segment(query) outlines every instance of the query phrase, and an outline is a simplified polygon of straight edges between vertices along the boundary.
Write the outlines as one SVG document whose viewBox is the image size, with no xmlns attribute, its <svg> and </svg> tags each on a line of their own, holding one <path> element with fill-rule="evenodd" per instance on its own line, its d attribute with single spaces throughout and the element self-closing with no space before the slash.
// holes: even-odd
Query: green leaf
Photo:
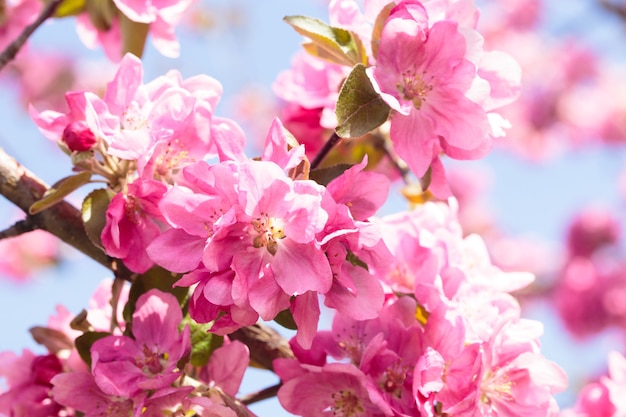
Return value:
<svg viewBox="0 0 626 417">
<path fill-rule="evenodd" d="M 181 305 L 185 302 L 188 295 L 188 288 L 184 287 L 173 287 L 173 284 L 180 279 L 180 274 L 175 274 L 168 271 L 159 266 L 155 266 L 143 274 L 139 275 L 133 282 L 130 289 L 128 301 L 123 310 L 123 317 L 127 323 L 131 323 L 133 314 L 135 310 L 137 300 L 143 294 L 147 292 L 151 289 L 158 289 L 164 292 L 173 294 L 178 300 Z"/>
<path fill-rule="evenodd" d="M 74 343 L 78 352 L 80 356 L 87 365 L 91 368 L 91 355 L 90 350 L 93 344 L 98 340 L 111 335 L 110 333 L 106 332 L 87 332 L 75 339 Z"/>
<path fill-rule="evenodd" d="M 388 119 L 390 108 L 376 91 L 366 73 L 365 65 L 360 64 L 356 64 L 344 83 L 339 94 L 336 109 L 338 124 L 336 132 L 340 137 L 347 138 L 354 138 L 362 136 L 383 124 Z"/>
<path fill-rule="evenodd" d="M 92 174 L 89 172 L 79 172 L 81 173 L 66 177 L 60 180 L 44 193 L 43 197 L 38 201 L 32 204 L 29 209 L 29 214 L 34 215 L 62 201 L 69 194 L 89 182 Z"/>
<path fill-rule="evenodd" d="M 344 173 L 348 169 L 354 165 L 348 164 L 339 164 L 328 167 L 322 168 L 318 168 L 311 171 L 308 178 L 321 185 L 326 186 L 334 179 L 338 177 Z"/>
<path fill-rule="evenodd" d="M 60 18 L 64 17 L 75 16 L 81 13 L 85 10 L 86 0 L 65 0 L 58 6 L 55 12 L 54 16 Z"/>
<path fill-rule="evenodd" d="M 352 66 L 358 63 L 367 63 L 367 58 L 365 50 L 361 41 L 354 33 L 344 29 L 330 26 L 322 21 L 314 18 L 302 16 L 286 16 L 283 20 L 293 27 L 297 32 L 313 41 L 304 45 L 305 50 L 313 55 L 332 62 L 342 65 Z"/>
<path fill-rule="evenodd" d="M 97 189 L 88 194 L 83 201 L 81 209 L 82 218 L 84 225 L 85 231 L 90 240 L 98 247 L 103 248 L 103 245 L 101 241 L 101 234 L 106 222 L 106 211 L 111 200 L 111 194 L 105 189 Z"/>
<path fill-rule="evenodd" d="M 222 345 L 224 340 L 223 336 L 219 336 L 209 332 L 209 330 L 213 323 L 205 323 L 201 324 L 196 322 L 187 315 L 183 320 L 183 324 L 189 325 L 191 333 L 191 344 L 192 348 L 190 361 L 193 366 L 202 367 L 206 365 L 213 351 Z"/>
<path fill-rule="evenodd" d="M 292 330 L 297 330 L 297 325 L 290 310 L 286 309 L 277 314 L 274 319 L 275 322 L 279 324 L 285 328 Z"/>
</svg>

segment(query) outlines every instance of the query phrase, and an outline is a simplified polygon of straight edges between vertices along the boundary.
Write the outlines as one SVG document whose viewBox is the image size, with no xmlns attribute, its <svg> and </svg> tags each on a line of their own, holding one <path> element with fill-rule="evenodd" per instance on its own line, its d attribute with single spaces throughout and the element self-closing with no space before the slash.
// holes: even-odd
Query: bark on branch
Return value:
<svg viewBox="0 0 626 417">
<path fill-rule="evenodd" d="M 72 205 L 63 201 L 35 215 L 29 215 L 28 220 L 38 228 L 47 231 L 85 254 L 99 263 L 115 272 L 119 272 L 119 263 L 109 257 L 99 248 L 94 245 L 85 233 L 80 211 Z M 48 186 L 0 148 L 0 193 L 27 214 L 30 206 L 41 198 Z"/>
</svg>

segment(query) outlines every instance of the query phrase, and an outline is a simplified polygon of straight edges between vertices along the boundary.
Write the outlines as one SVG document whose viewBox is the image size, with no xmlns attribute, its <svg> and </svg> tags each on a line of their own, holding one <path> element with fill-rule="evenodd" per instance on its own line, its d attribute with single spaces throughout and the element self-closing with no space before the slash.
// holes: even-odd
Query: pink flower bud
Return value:
<svg viewBox="0 0 626 417">
<path fill-rule="evenodd" d="M 43 385 L 50 385 L 50 379 L 63 371 L 62 365 L 58 357 L 52 354 L 43 356 L 43 355 L 35 357 L 32 364 L 32 373 L 35 383 Z"/>
<path fill-rule="evenodd" d="M 89 150 L 96 144 L 97 140 L 93 132 L 89 128 L 84 121 L 75 121 L 67 125 L 63 132 L 62 139 L 71 151 L 77 151 L 81 152 Z"/>
</svg>

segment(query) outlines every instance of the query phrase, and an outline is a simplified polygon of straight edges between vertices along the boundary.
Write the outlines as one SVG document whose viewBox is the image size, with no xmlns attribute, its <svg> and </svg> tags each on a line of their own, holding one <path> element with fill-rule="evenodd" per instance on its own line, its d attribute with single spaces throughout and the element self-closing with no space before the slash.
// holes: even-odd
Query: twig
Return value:
<svg viewBox="0 0 626 417">
<path fill-rule="evenodd" d="M 53 15 L 63 0 L 53 0 L 45 7 L 35 21 L 24 29 L 22 33 L 0 54 L 0 71 L 12 60 L 13 60 L 19 51 L 29 38 L 41 24 Z"/>
<path fill-rule="evenodd" d="M 111 270 L 116 271 L 116 275 L 130 281 L 132 273 L 125 268 L 122 263 L 107 256 L 101 249 L 94 245 L 85 232 L 80 211 L 69 203 L 63 201 L 35 215 L 29 217 L 30 221 L 38 228 L 47 231 L 85 254 L 99 263 Z M 6 198 L 26 213 L 31 205 L 40 199 L 49 187 L 0 148 L 0 194 Z"/>
<path fill-rule="evenodd" d="M 282 385 L 282 383 L 278 383 L 278 384 L 271 386 L 257 392 L 249 394 L 239 399 L 240 402 L 246 405 L 248 405 L 270 398 L 275 397 L 278 391 Z"/>
<path fill-rule="evenodd" d="M 626 8 L 622 6 L 620 6 L 608 0 L 599 0 L 599 4 L 606 10 L 610 12 L 615 14 L 623 20 L 626 21 Z"/>
<path fill-rule="evenodd" d="M 0 232 L 0 239 L 4 239 L 18 236 L 32 231 L 38 228 L 30 219 L 31 218 L 26 218 L 26 219 L 18 221 L 8 228 Z"/>
<path fill-rule="evenodd" d="M 330 151 L 341 139 L 334 130 L 332 136 L 326 142 L 311 163 L 310 168 L 312 170 L 317 168 Z"/>
<path fill-rule="evenodd" d="M 249 347 L 252 363 L 264 369 L 273 370 L 273 360 L 277 358 L 293 358 L 295 357 L 286 339 L 272 329 L 264 325 L 258 323 L 254 325 L 242 328 L 229 335 L 230 340 L 239 340 Z"/>
<path fill-rule="evenodd" d="M 396 155 L 391 146 L 391 142 L 383 137 L 382 140 L 383 142 L 382 149 L 385 154 L 389 159 L 394 167 L 401 176 L 403 181 L 407 185 L 411 183 L 410 176 L 411 171 L 410 170 L 404 161 L 403 161 Z"/>
</svg>

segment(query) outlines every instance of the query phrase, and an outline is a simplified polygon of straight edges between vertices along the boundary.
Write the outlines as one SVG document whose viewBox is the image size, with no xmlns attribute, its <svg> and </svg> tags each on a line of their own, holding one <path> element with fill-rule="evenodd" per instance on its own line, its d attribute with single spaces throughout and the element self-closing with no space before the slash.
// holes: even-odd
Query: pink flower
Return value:
<svg viewBox="0 0 626 417">
<path fill-rule="evenodd" d="M 307 110 L 323 108 L 320 123 L 325 128 L 336 128 L 335 106 L 342 81 L 348 74 L 349 68 L 322 60 L 302 51 L 295 56 L 292 61 L 292 68 L 279 74 L 273 86 L 274 93 L 280 98 L 290 103 L 296 104 Z"/>
<path fill-rule="evenodd" d="M 97 140 L 94 134 L 87 126 L 85 122 L 81 121 L 76 121 L 67 125 L 63 132 L 62 140 L 68 147 L 72 151 L 84 152 L 92 148 L 97 142 Z"/>
<path fill-rule="evenodd" d="M 0 352 L 0 376 L 6 378 L 7 390 L 0 394 L 0 414 L 10 416 L 25 416 L 42 417 L 57 416 L 62 408 L 57 402 L 52 400 L 50 393 L 52 378 L 63 370 L 61 362 L 58 357 L 52 354 L 36 356 L 28 350 L 24 350 L 21 357 L 9 352 Z"/>
<path fill-rule="evenodd" d="M 92 362 L 92 372 L 99 388 L 108 395 L 131 397 L 143 391 L 156 390 L 167 387 L 181 375 L 176 363 L 190 350 L 190 332 L 187 326 L 181 333 L 178 328 L 182 320 L 182 313 L 177 300 L 173 295 L 155 290 L 150 290 L 138 299 L 133 317 L 132 326 L 133 338 L 126 336 L 108 336 L 95 342 L 91 348 Z"/>
<path fill-rule="evenodd" d="M 375 388 L 362 372 L 352 365 L 348 364 L 328 364 L 318 371 L 304 372 L 299 376 L 288 379 L 279 371 L 278 373 L 285 382 L 278 392 L 278 397 L 281 404 L 289 412 L 306 417 L 321 417 L 327 415 L 329 411 L 337 415 L 371 417 L 391 416 L 392 412 L 382 399 Z"/>
<path fill-rule="evenodd" d="M 459 30 L 457 24 L 451 21 L 437 21 L 429 28 L 427 12 L 419 2 L 402 1 L 393 9 L 384 27 L 380 42 L 378 60 L 372 74 L 385 100 L 397 113 L 392 117 L 390 135 L 396 150 L 418 176 L 423 175 L 441 150 L 457 159 L 473 159 L 483 156 L 490 147 L 489 124 L 486 113 L 480 105 L 471 98 L 470 91 L 476 79 L 476 66 L 466 58 L 466 40 Z"/>
<path fill-rule="evenodd" d="M 477 408 L 483 412 L 489 412 L 498 417 L 513 417 L 522 415 L 553 416 L 558 415 L 558 407 L 553 395 L 564 390 L 567 385 L 567 376 L 561 368 L 538 353 L 539 344 L 538 339 L 543 330 L 540 323 L 523 319 L 516 322 L 503 320 L 502 325 L 483 349 L 483 368 L 479 384 L 480 393 L 477 397 Z"/>
<path fill-rule="evenodd" d="M 108 206 L 106 214 L 106 224 L 101 235 L 103 245 L 108 255 L 121 259 L 129 269 L 142 274 L 155 264 L 146 253 L 146 248 L 160 233 L 161 229 L 164 225 L 162 217 L 158 209 L 158 202 L 168 188 L 163 184 L 154 180 L 144 181 L 139 179 L 128 185 L 127 193 L 122 192 L 115 195 Z"/>
<path fill-rule="evenodd" d="M 180 46 L 173 28 L 180 23 L 187 11 L 195 1 L 191 0 L 178 1 L 160 0 L 143 1 L 133 0 L 114 0 L 115 7 L 131 21 L 148 24 L 152 41 L 156 49 L 165 56 L 174 58 L 179 55 Z M 105 29 L 95 27 L 87 13 L 83 13 L 78 16 L 77 23 L 77 30 L 80 38 L 89 48 L 95 48 L 100 44 L 109 58 L 114 61 L 120 60 L 122 53 L 122 40 L 119 23 L 119 17 L 115 16 L 109 28 Z"/>
<path fill-rule="evenodd" d="M 246 370 L 250 362 L 250 355 L 248 347 L 239 341 L 229 341 L 225 338 L 225 344 L 213 351 L 206 367 L 202 368 L 199 374 L 200 379 L 211 386 L 217 386 L 224 392 L 229 395 L 234 397 L 238 391 Z"/>
<path fill-rule="evenodd" d="M 287 295 L 295 295 L 310 291 L 327 292 L 331 284 L 331 276 L 329 264 L 315 239 L 316 233 L 322 230 L 329 215 L 321 208 L 322 187 L 310 181 L 290 181 L 278 166 L 269 162 L 260 161 L 239 165 L 239 206 L 242 210 L 237 213 L 237 222 L 220 230 L 208 243 L 203 258 L 205 266 L 215 269 L 218 252 L 222 259 L 232 259 L 231 264 L 243 288 L 248 288 L 249 297 L 262 290 L 255 282 L 260 276 L 267 275 L 273 279 Z"/>
</svg>

